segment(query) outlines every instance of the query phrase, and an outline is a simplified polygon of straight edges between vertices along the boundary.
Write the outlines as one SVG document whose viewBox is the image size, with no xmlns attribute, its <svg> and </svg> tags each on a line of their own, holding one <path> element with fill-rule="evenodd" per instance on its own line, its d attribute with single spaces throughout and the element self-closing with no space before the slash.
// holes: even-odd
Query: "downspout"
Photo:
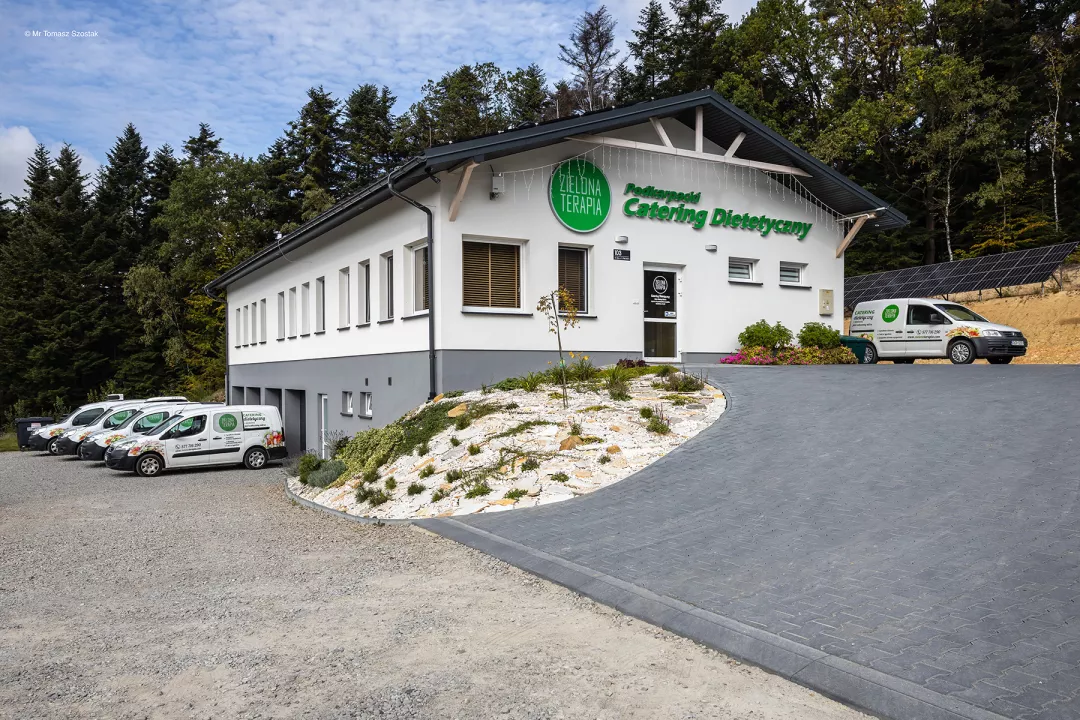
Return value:
<svg viewBox="0 0 1080 720">
<path fill-rule="evenodd" d="M 213 292 L 208 284 L 204 288 L 205 294 L 213 301 L 222 302 L 226 304 L 225 313 L 225 333 L 226 337 L 225 350 L 225 394 L 224 401 L 227 406 L 230 402 L 230 398 L 231 388 L 230 384 L 229 343 L 229 315 L 227 302 L 220 296 Z"/>
<path fill-rule="evenodd" d="M 394 174 L 390 173 L 387 178 L 387 188 L 391 194 L 425 213 L 427 217 L 427 232 L 426 243 L 428 263 L 427 293 L 429 298 L 428 317 L 429 373 L 429 402 L 437 396 L 437 385 L 435 339 L 435 297 L 434 286 L 435 268 L 433 242 L 434 219 L 432 211 L 424 205 L 398 192 L 393 186 Z"/>
</svg>

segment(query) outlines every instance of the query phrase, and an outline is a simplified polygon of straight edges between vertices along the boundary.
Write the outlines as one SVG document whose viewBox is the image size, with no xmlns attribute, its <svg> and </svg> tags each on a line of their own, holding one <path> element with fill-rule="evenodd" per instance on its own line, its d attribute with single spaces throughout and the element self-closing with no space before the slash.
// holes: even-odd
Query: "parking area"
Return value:
<svg viewBox="0 0 1080 720">
<path fill-rule="evenodd" d="M 806 676 L 807 668 L 847 672 L 852 701 L 866 702 L 883 687 L 881 714 L 914 717 L 1080 718 L 1080 412 L 1080 368 L 1075 366 L 885 365 L 860 367 L 710 368 L 710 377 L 729 395 L 730 409 L 717 424 L 635 476 L 587 497 L 535 510 L 430 522 L 428 526 L 597 597 L 608 591 L 626 611 L 652 603 L 641 615 L 699 638 L 702 625 L 686 622 L 700 608 L 728 637 L 753 638 L 771 648 L 759 661 L 812 686 L 822 679 Z M 923 700 L 928 714 L 904 715 L 889 711 L 898 694 Z M 782 666 L 802 657 L 805 665 Z"/>
<path fill-rule="evenodd" d="M 375 718 L 409 720 L 428 718 L 761 718 L 777 720 L 853 720 L 861 715 L 822 696 L 610 610 L 475 551 L 411 527 L 359 526 L 288 502 L 279 469 L 190 471 L 146 479 L 66 458 L 11 452 L 0 454 L 0 718 Z"/>
</svg>

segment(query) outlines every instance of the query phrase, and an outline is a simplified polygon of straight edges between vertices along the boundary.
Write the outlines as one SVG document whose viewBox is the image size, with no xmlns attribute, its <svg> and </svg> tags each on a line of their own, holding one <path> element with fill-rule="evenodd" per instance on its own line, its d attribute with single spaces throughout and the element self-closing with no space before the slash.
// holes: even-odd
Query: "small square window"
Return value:
<svg viewBox="0 0 1080 720">
<path fill-rule="evenodd" d="M 798 264 L 780 262 L 779 279 L 780 283 L 785 284 L 801 285 L 804 281 L 803 279 L 805 266 Z"/>
<path fill-rule="evenodd" d="M 353 413 L 353 395 L 352 391 L 343 391 L 341 401 L 341 414 L 352 415 Z"/>
<path fill-rule="evenodd" d="M 737 258 L 729 258 L 729 262 L 728 275 L 730 280 L 750 282 L 754 282 L 754 271 L 755 261 L 747 259 Z"/>
<path fill-rule="evenodd" d="M 358 412 L 359 416 L 372 417 L 372 392 L 360 392 L 360 406 Z"/>
</svg>

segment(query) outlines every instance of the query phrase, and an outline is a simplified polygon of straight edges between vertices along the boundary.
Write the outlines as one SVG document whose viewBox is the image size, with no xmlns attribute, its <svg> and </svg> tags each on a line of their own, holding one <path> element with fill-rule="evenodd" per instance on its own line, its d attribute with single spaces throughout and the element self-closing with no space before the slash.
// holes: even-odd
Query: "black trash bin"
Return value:
<svg viewBox="0 0 1080 720">
<path fill-rule="evenodd" d="M 17 439 L 20 450 L 28 447 L 30 435 L 38 428 L 44 425 L 54 423 L 53 417 L 28 417 L 15 419 Z"/>
</svg>

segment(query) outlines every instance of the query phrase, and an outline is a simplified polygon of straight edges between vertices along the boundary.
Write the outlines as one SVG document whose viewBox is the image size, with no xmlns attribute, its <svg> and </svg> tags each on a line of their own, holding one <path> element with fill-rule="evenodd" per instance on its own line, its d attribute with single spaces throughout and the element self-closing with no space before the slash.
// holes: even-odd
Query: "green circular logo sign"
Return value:
<svg viewBox="0 0 1080 720">
<path fill-rule="evenodd" d="M 899 308 L 897 305 L 893 304 L 885 307 L 882 313 L 882 319 L 886 322 L 890 323 L 896 320 L 899 315 Z"/>
<path fill-rule="evenodd" d="M 230 414 L 223 414 L 218 417 L 218 424 L 221 430 L 227 432 L 235 430 L 238 426 L 238 422 L 235 416 Z"/>
<path fill-rule="evenodd" d="M 589 161 L 581 159 L 572 159 L 562 163 L 556 168 L 551 177 L 549 200 L 554 214 L 563 225 L 572 231 L 584 233 L 596 230 L 604 223 L 609 213 L 611 204 L 611 192 L 606 178 L 601 169 Z"/>
</svg>

